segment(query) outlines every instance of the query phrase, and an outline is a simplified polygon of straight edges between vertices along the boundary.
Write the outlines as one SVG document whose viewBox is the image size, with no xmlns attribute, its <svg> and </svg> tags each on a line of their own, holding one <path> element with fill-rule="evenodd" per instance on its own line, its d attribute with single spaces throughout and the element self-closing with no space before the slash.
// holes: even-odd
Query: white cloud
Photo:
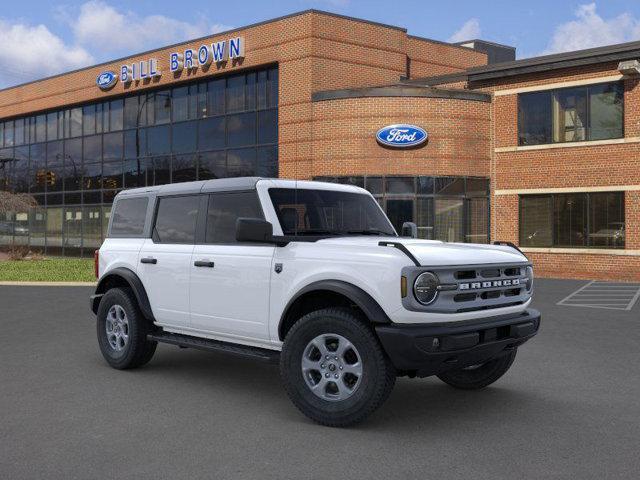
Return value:
<svg viewBox="0 0 640 480">
<path fill-rule="evenodd" d="M 479 38 L 481 35 L 481 31 L 479 19 L 473 18 L 463 24 L 461 28 L 454 33 L 448 40 L 449 42 L 453 43 L 465 41 Z"/>
<path fill-rule="evenodd" d="M 628 13 L 623 14 L 607 19 L 602 18 L 597 12 L 596 2 L 579 6 L 575 13 L 576 19 L 557 26 L 551 39 L 546 49 L 542 54 L 547 54 L 584 49 L 594 47 L 631 41 L 640 39 L 640 20 Z"/>
<path fill-rule="evenodd" d="M 131 53 L 199 37 L 229 29 L 230 27 L 220 24 L 212 24 L 203 19 L 196 22 L 187 22 L 160 15 L 140 16 L 130 11 L 122 12 L 100 0 L 92 0 L 82 5 L 78 16 L 69 22 L 77 42 L 101 53 L 110 52 Z"/>
<path fill-rule="evenodd" d="M 91 64 L 94 60 L 92 55 L 83 47 L 76 45 L 69 45 L 43 25 L 32 26 L 24 23 L 11 23 L 0 19 L 0 87 L 16 84 L 70 70 Z"/>
</svg>

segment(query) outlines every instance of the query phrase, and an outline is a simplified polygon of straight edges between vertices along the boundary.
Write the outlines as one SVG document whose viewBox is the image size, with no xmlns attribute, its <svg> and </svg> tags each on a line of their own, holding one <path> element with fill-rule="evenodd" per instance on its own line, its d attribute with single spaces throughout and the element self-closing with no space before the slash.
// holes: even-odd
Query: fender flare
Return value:
<svg viewBox="0 0 640 480">
<path fill-rule="evenodd" d="M 361 309 L 370 322 L 380 324 L 388 324 L 392 321 L 374 298 L 362 289 L 348 282 L 337 280 L 320 280 L 312 283 L 300 289 L 289 301 L 285 307 L 279 321 L 278 330 L 280 337 L 282 333 L 282 328 L 291 308 L 300 297 L 308 293 L 316 291 L 330 291 L 342 295 L 350 300 Z"/>
<path fill-rule="evenodd" d="M 139 307 L 144 317 L 153 322 L 154 318 L 146 291 L 141 281 L 134 271 L 124 267 L 118 267 L 108 272 L 99 282 L 96 288 L 95 295 L 92 296 L 92 309 L 94 313 L 97 313 L 100 301 L 102 297 L 107 291 L 107 285 L 116 277 L 125 281 L 134 293 Z"/>
</svg>

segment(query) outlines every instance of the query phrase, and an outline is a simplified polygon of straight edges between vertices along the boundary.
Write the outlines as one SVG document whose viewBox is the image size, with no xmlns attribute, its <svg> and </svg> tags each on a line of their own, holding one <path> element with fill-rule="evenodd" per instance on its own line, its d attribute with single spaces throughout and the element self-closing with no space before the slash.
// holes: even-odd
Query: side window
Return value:
<svg viewBox="0 0 640 480">
<path fill-rule="evenodd" d="M 166 197 L 159 199 L 158 210 L 153 234 L 153 238 L 156 243 L 193 244 L 195 240 L 196 226 L 200 196 L 196 195 L 189 196 Z"/>
<path fill-rule="evenodd" d="M 112 222 L 110 231 L 108 236 L 113 237 L 138 237 L 142 235 L 144 228 L 148 201 L 148 197 L 139 197 L 137 198 L 121 199 L 117 201 L 114 209 Z"/>
<path fill-rule="evenodd" d="M 227 193 L 213 194 L 209 196 L 205 239 L 206 243 L 221 244 L 225 244 L 236 243 L 236 220 L 241 217 L 250 218 L 263 218 L 263 215 L 256 192 L 239 192 L 237 193 Z"/>
</svg>

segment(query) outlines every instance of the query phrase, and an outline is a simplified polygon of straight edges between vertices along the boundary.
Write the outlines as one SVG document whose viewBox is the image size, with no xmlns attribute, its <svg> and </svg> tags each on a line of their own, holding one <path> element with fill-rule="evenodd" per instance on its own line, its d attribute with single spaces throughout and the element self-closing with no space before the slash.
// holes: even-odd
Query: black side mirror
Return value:
<svg viewBox="0 0 640 480">
<path fill-rule="evenodd" d="M 265 220 L 257 218 L 238 218 L 236 221 L 236 241 L 242 242 L 273 243 L 273 227 L 271 223 Z"/>
<path fill-rule="evenodd" d="M 416 238 L 418 237 L 417 226 L 415 223 L 411 222 L 404 222 L 402 226 L 401 235 L 403 237 Z"/>
</svg>

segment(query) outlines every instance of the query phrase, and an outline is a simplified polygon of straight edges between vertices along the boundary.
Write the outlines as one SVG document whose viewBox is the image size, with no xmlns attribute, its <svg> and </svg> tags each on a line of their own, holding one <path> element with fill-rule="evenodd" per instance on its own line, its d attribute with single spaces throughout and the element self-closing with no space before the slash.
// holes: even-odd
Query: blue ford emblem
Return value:
<svg viewBox="0 0 640 480">
<path fill-rule="evenodd" d="M 378 142 L 384 145 L 397 148 L 406 148 L 418 146 L 426 141 L 428 137 L 427 132 L 423 129 L 414 125 L 404 124 L 394 124 L 382 128 L 377 132 L 376 137 Z"/>
<path fill-rule="evenodd" d="M 106 71 L 99 74 L 96 80 L 96 83 L 99 88 L 103 90 L 107 90 L 114 86 L 117 81 L 118 77 L 115 73 L 110 71 Z"/>
</svg>

